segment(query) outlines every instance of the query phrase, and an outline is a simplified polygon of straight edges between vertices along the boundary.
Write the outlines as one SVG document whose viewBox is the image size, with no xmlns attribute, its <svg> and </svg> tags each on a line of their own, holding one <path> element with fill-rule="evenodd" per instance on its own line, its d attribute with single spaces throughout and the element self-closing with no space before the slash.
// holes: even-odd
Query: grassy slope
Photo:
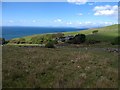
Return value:
<svg viewBox="0 0 120 90">
<path fill-rule="evenodd" d="M 65 35 L 75 35 L 80 33 L 81 34 L 86 34 L 87 36 L 88 41 L 89 39 L 92 40 L 90 39 L 95 40 L 108 41 L 113 41 L 116 36 L 118 36 L 118 25 L 116 24 L 117 25 L 113 25 L 105 27 L 93 29 L 79 31 L 77 32 L 64 32 Z M 46 34 L 39 34 L 35 35 L 23 37 L 27 40 L 26 41 L 32 40 L 30 39 L 33 37 L 37 37 L 35 36 L 40 37 L 46 37 Z M 98 30 L 98 33 L 96 35 L 92 35 L 92 31 L 95 31 L 93 30 Z M 18 39 L 20 38 L 15 38 Z M 50 32 L 49 34 L 51 34 Z"/>
<path fill-rule="evenodd" d="M 3 87 L 32 87 L 37 87 L 35 88 L 42 87 L 50 87 L 57 88 L 70 87 L 68 88 L 77 87 L 82 88 L 86 87 L 90 88 L 113 88 L 118 86 L 118 53 L 110 53 L 100 48 L 96 47 L 87 47 L 87 49 L 82 47 L 80 48 L 67 47 L 51 49 L 46 48 L 34 47 L 35 48 L 12 46 L 3 46 L 3 58 L 2 62 L 3 76 Z M 102 39 L 105 40 L 111 40 L 110 38 L 116 37 L 117 35 L 117 25 L 112 25 L 114 26 L 109 26 L 104 28 L 96 29 L 100 31 L 97 35 L 91 36 L 87 34 L 89 34 L 93 31 L 93 29 L 89 30 L 86 30 L 78 32 L 68 32 L 64 34 L 66 35 L 70 35 L 70 34 L 74 35 L 80 33 L 86 34 L 89 36 L 86 36 L 92 39 L 96 39 L 103 37 L 103 36 L 107 37 Z M 42 36 L 41 33 L 40 35 L 36 35 L 25 37 L 26 40 L 30 40 L 31 37 L 38 36 Z"/>
<path fill-rule="evenodd" d="M 118 25 L 110 25 L 112 26 L 108 26 L 106 27 L 93 29 L 85 30 L 78 32 L 68 32 L 64 34 L 69 35 L 69 34 L 73 35 L 79 33 L 88 35 L 87 38 L 87 39 L 91 39 L 94 40 L 92 39 L 97 40 L 106 41 L 110 41 L 114 40 L 114 38 L 118 36 Z M 95 35 L 90 35 L 93 33 L 91 32 L 95 30 L 98 30 L 98 33 Z"/>
<path fill-rule="evenodd" d="M 66 35 L 69 34 L 67 35 L 72 34 L 73 35 L 78 33 L 82 33 L 87 35 L 92 33 L 93 30 L 98 30 L 100 34 L 110 35 L 114 35 L 112 34 L 116 35 L 118 32 L 118 25 L 116 24 L 114 25 L 108 26 L 100 28 L 91 29 L 87 30 L 83 30 L 79 32 L 65 32 Z"/>
<path fill-rule="evenodd" d="M 87 48 L 89 49 L 83 48 L 66 48 L 68 47 L 62 48 L 57 48 L 53 49 L 43 48 L 38 47 L 30 48 L 10 46 L 3 46 L 3 58 L 2 62 L 3 76 L 3 87 L 16 87 L 20 88 L 25 87 L 37 87 L 35 88 L 42 87 L 46 87 L 61 88 L 65 87 L 74 88 L 72 87 L 79 88 L 87 87 L 90 88 L 114 88 L 118 86 L 118 54 L 116 53 L 110 53 L 101 49 L 96 50 L 95 48 Z"/>
</svg>

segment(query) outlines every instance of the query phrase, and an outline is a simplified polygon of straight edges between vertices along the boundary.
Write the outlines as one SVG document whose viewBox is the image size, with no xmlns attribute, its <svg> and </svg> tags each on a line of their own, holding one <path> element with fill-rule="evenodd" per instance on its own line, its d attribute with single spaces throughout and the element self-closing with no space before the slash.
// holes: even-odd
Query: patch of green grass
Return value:
<svg viewBox="0 0 120 90">
<path fill-rule="evenodd" d="M 118 24 L 114 24 L 116 25 L 107 26 L 105 27 L 92 29 L 79 31 L 73 32 L 63 32 L 65 36 L 72 35 L 80 34 L 84 34 L 87 35 L 87 40 L 97 40 L 105 42 L 112 42 L 118 35 Z M 52 33 L 48 33 L 50 34 L 38 34 L 30 36 L 22 37 L 26 39 L 25 40 L 29 42 L 30 41 L 32 37 L 44 37 L 46 39 L 50 37 L 51 34 L 52 36 Z M 92 33 L 94 30 L 98 30 L 99 31 L 95 34 L 92 34 Z M 16 38 L 14 39 L 18 39 L 20 38 Z"/>
</svg>

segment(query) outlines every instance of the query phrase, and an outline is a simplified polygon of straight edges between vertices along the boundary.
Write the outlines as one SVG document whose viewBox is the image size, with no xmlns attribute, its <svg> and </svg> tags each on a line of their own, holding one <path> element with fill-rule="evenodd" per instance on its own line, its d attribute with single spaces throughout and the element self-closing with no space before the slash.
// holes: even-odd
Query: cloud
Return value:
<svg viewBox="0 0 120 90">
<path fill-rule="evenodd" d="M 62 22 L 62 20 L 61 19 L 58 19 L 54 20 L 54 22 Z"/>
<path fill-rule="evenodd" d="M 103 22 L 103 24 L 107 25 L 111 25 L 115 23 L 111 22 Z"/>
<path fill-rule="evenodd" d="M 94 15 L 97 16 L 117 16 L 118 14 L 118 6 L 116 5 L 112 6 L 108 5 L 104 5 L 106 6 L 96 6 L 93 10 L 95 11 Z"/>
<path fill-rule="evenodd" d="M 32 20 L 33 24 L 34 23 L 38 22 L 36 20 Z"/>
<path fill-rule="evenodd" d="M 89 0 L 66 0 L 70 3 L 72 3 L 77 5 L 86 4 L 86 2 Z"/>
<path fill-rule="evenodd" d="M 85 24 L 94 24 L 92 22 L 88 21 L 86 21 Z"/>
<path fill-rule="evenodd" d="M 83 24 L 81 23 L 83 22 L 78 22 L 79 25 Z"/>
<path fill-rule="evenodd" d="M 111 25 L 116 24 L 115 22 L 107 21 L 103 22 L 105 21 L 94 21 L 96 22 L 90 21 L 86 21 L 82 22 L 78 22 L 75 24 L 79 27 L 94 27 L 103 26 L 107 26 Z"/>
<path fill-rule="evenodd" d="M 88 3 L 88 5 L 93 5 L 95 3 Z"/>
<path fill-rule="evenodd" d="M 40 23 L 40 20 L 38 19 L 39 20 L 35 19 L 37 20 L 32 20 L 32 23 Z M 22 21 L 25 22 L 25 20 Z"/>
<path fill-rule="evenodd" d="M 78 13 L 79 17 L 80 16 L 84 15 L 82 13 Z"/>
<path fill-rule="evenodd" d="M 68 22 L 65 24 L 70 25 L 72 24 L 72 22 Z"/>
<path fill-rule="evenodd" d="M 25 20 L 19 20 L 19 22 L 24 23 L 27 21 Z"/>
<path fill-rule="evenodd" d="M 12 20 L 7 21 L 10 23 L 14 23 L 14 21 Z"/>
</svg>

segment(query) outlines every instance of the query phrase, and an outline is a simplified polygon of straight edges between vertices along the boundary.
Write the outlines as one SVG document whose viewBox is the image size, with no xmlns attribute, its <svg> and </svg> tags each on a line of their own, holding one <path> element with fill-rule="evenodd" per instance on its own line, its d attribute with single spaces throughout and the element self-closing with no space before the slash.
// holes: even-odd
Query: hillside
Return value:
<svg viewBox="0 0 120 90">
<path fill-rule="evenodd" d="M 118 26 L 116 23 L 115 25 L 107 26 L 105 27 L 92 29 L 80 31 L 81 32 L 68 32 L 64 34 L 67 35 L 74 35 L 79 33 L 84 34 L 88 35 L 87 36 L 87 39 L 91 39 L 94 40 L 92 39 L 97 40 L 108 41 L 112 41 L 114 38 L 118 36 Z M 93 33 L 91 32 L 95 30 L 98 30 L 98 33 L 93 36 L 94 35 L 90 35 Z"/>
<path fill-rule="evenodd" d="M 104 42 L 108 41 L 107 42 L 115 40 L 113 39 L 118 36 L 118 24 L 114 24 L 116 25 L 107 26 L 105 27 L 92 29 L 84 30 L 76 32 L 64 32 L 62 33 L 66 36 L 71 35 L 82 34 L 86 34 L 87 36 L 87 40 L 95 40 L 106 41 Z M 52 33 L 49 33 L 45 34 L 40 34 L 29 36 L 23 37 L 28 43 L 31 39 L 32 38 L 34 37 L 39 38 L 47 38 L 52 37 Z M 98 31 L 97 33 L 93 35 L 92 32 L 93 31 L 95 30 L 99 30 Z M 20 39 L 18 38 L 14 38 L 16 39 L 12 39 L 15 40 Z"/>
<path fill-rule="evenodd" d="M 15 88 L 67 88 L 116 88 L 119 86 L 118 83 L 118 56 L 119 52 L 118 50 L 118 46 L 114 47 L 111 47 L 111 44 L 105 44 L 105 46 L 98 43 L 100 45 L 88 45 L 82 44 L 84 45 L 78 44 L 70 44 L 66 46 L 58 46 L 55 48 L 48 48 L 37 46 L 37 47 L 33 44 L 29 44 L 34 46 L 25 46 L 25 44 L 19 46 L 19 44 L 15 45 L 3 45 L 2 48 L 3 57 L 2 68 L 2 75 L 3 83 L 2 81 L 3 88 L 10 88 L 8 87 Z M 111 25 L 113 26 L 102 27 L 104 28 L 86 30 L 78 32 L 68 32 L 63 34 L 68 35 L 75 35 L 79 33 L 82 33 L 87 35 L 87 39 L 97 40 L 100 39 L 104 41 L 108 41 L 113 39 L 117 36 L 118 32 L 118 28 L 116 27 L 119 25 Z M 36 35 L 25 37 L 24 36 L 25 40 L 29 41 L 33 37 L 38 38 L 36 39 L 40 40 L 40 37 L 49 38 L 54 34 L 39 34 L 41 35 Z M 98 32 L 94 34 L 91 33 L 95 30 L 98 30 Z M 60 34 L 56 34 L 56 36 L 58 35 Z M 21 38 L 16 38 L 19 39 Z"/>
</svg>

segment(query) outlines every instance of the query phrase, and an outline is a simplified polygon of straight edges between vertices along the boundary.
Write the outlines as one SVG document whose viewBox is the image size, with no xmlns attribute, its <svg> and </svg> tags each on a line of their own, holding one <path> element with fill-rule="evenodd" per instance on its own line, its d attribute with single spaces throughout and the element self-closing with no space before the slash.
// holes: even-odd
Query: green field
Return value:
<svg viewBox="0 0 120 90">
<path fill-rule="evenodd" d="M 106 51 L 106 48 L 84 47 L 75 48 L 73 47 L 61 47 L 52 49 L 47 48 L 35 47 L 28 47 L 8 46 L 3 46 L 3 61 L 2 59 L 3 83 L 2 81 L 3 88 L 13 87 L 22 88 L 26 87 L 37 88 L 117 88 L 118 86 L 118 53 L 114 52 L 109 53 L 111 52 Z"/>
<path fill-rule="evenodd" d="M 65 36 L 70 35 L 83 34 L 87 35 L 87 40 L 99 40 L 105 42 L 112 42 L 118 35 L 118 24 L 113 25 L 100 28 L 91 29 L 85 30 L 74 32 L 64 32 L 64 34 Z M 24 37 L 22 38 L 25 38 L 26 41 L 30 41 L 32 37 L 40 37 L 49 38 L 51 34 L 52 36 L 52 33 L 51 33 L 47 33 L 49 34 L 40 34 Z M 99 32 L 93 35 L 92 32 L 93 31 L 95 30 L 99 30 L 97 31 Z M 14 39 L 18 39 L 20 38 L 16 38 Z"/>
<path fill-rule="evenodd" d="M 119 33 L 118 32 L 118 25 L 116 24 L 117 25 L 113 25 L 101 28 L 92 29 L 80 31 L 81 32 L 68 32 L 64 34 L 66 35 L 70 35 L 68 34 L 74 35 L 78 33 L 85 34 L 87 35 L 87 39 L 90 40 L 88 39 L 93 40 L 97 40 L 106 41 L 104 42 L 108 41 L 106 42 L 113 41 L 115 37 L 117 37 Z M 92 35 L 92 31 L 95 31 L 93 30 L 98 30 L 98 33 L 94 35 Z"/>
</svg>

